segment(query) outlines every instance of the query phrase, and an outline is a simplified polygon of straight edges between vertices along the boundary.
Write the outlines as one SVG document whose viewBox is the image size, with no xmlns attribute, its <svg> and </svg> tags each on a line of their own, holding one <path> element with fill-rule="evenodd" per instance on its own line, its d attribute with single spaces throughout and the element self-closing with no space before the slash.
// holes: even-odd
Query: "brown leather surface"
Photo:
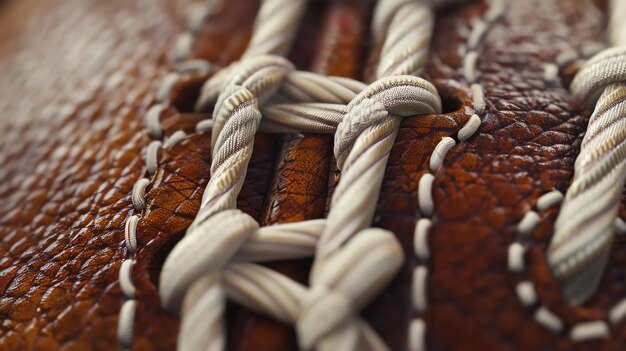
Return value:
<svg viewBox="0 0 626 351">
<path fill-rule="evenodd" d="M 125 256 L 123 223 L 134 212 L 129 198 L 133 183 L 146 172 L 142 156 L 150 140 L 145 131 L 144 119 L 162 77 L 171 69 L 169 61 L 174 35 L 182 31 L 186 1 L 10 0 L 0 4 L 0 237 L 0 350 L 115 349 L 117 317 L 123 301 L 118 282 L 118 269 Z M 562 49 L 604 40 L 604 2 L 587 0 L 511 0 L 505 18 L 490 30 L 479 50 L 479 81 L 485 89 L 488 111 L 476 136 L 450 150 L 434 182 L 435 215 L 429 237 L 430 249 L 426 343 L 429 350 L 626 350 L 626 327 L 613 328 L 608 339 L 573 344 L 566 333 L 575 322 L 606 317 L 609 308 L 626 294 L 626 239 L 618 236 L 599 292 L 585 307 L 573 308 L 564 301 L 545 264 L 543 249 L 548 242 L 557 210 L 542 212 L 542 223 L 529 239 L 528 270 L 520 277 L 506 271 L 506 251 L 515 236 L 514 227 L 545 191 L 566 190 L 589 112 L 581 110 L 562 84 L 543 81 L 543 64 L 553 62 Z M 485 12 L 486 4 L 478 1 L 439 11 L 427 73 L 444 98 L 444 115 L 405 118 L 389 161 L 374 224 L 392 230 L 402 242 L 408 259 L 396 280 L 362 313 L 393 350 L 406 349 L 407 326 L 413 315 L 410 298 L 412 268 L 417 264 L 412 248 L 413 229 L 418 218 L 417 181 L 428 168 L 429 155 L 443 136 L 454 136 L 471 110 L 469 87 L 462 74 L 462 57 L 472 21 Z M 161 154 L 159 171 L 146 194 L 147 209 L 137 229 L 138 253 L 133 273 L 138 302 L 134 330 L 134 350 L 174 349 L 179 320 L 159 307 L 157 288 L 160 265 L 193 218 L 210 173 L 210 141 L 207 135 L 195 135 Z M 340 177 L 333 164 L 331 136 L 256 136 L 255 150 L 237 206 L 265 224 L 324 217 L 330 192 Z M 313 2 L 290 58 L 301 69 L 359 78 L 370 73 L 377 49 L 369 46 L 368 34 L 372 3 L 344 1 L 333 4 Z M 194 55 L 224 65 L 242 55 L 259 5 L 257 0 L 230 1 L 204 25 L 194 48 Z M 293 329 L 240 307 L 228 305 L 228 336 L 229 350 L 293 350 L 296 345 Z M 533 280 L 541 301 L 564 319 L 566 329 L 558 335 L 546 330 L 532 319 L 534 308 L 522 307 L 513 290 L 520 278 Z M 306 283 L 310 260 L 270 264 L 295 279 Z M 199 84 L 190 80 L 179 87 L 177 107 L 184 111 Z M 186 125 L 175 123 L 166 130 L 168 134 Z"/>
<path fill-rule="evenodd" d="M 0 350 L 115 350 L 117 317 L 123 301 L 118 282 L 118 269 L 125 254 L 123 242 L 124 221 L 132 213 L 129 196 L 133 184 L 145 170 L 140 153 L 146 142 L 143 118 L 153 99 L 159 80 L 168 70 L 166 63 L 173 35 L 181 31 L 184 6 L 187 2 L 67 0 L 3 1 L 0 7 L 0 237 Z"/>
<path fill-rule="evenodd" d="M 467 142 L 451 149 L 436 177 L 434 188 L 436 214 L 428 239 L 432 256 L 429 262 L 428 295 L 429 308 L 424 316 L 427 327 L 427 345 L 429 350 L 572 350 L 624 349 L 624 327 L 614 330 L 607 340 L 574 343 L 569 340 L 569 328 L 576 322 L 606 317 L 609 309 L 624 296 L 623 279 L 624 259 L 618 247 L 624 243 L 623 239 L 616 240 L 610 263 L 611 267 L 596 297 L 583 308 L 573 308 L 565 302 L 547 268 L 543 250 L 549 241 L 551 226 L 555 218 L 553 210 L 531 239 L 531 253 L 527 257 L 531 279 L 537 287 L 540 301 L 564 319 L 565 329 L 558 335 L 537 324 L 532 317 L 535 308 L 526 308 L 519 301 L 514 290 L 519 278 L 506 271 L 507 247 L 515 239 L 515 226 L 541 195 L 553 189 L 566 190 L 589 113 L 582 111 L 562 84 L 547 84 L 543 79 L 543 64 L 553 62 L 562 49 L 602 41 L 605 23 L 597 8 L 589 1 L 577 1 L 573 4 L 559 1 L 510 1 L 505 18 L 489 31 L 483 43 L 478 64 L 479 82 L 484 88 L 488 109 L 478 134 Z M 418 177 L 427 169 L 430 153 L 442 136 L 455 134 L 464 118 L 440 118 L 439 122 L 422 118 L 406 121 L 398 138 L 389 165 L 379 207 L 380 226 L 393 229 L 405 242 L 405 247 L 409 249 L 417 210 L 416 191 Z M 470 20 L 485 9 L 479 3 L 439 17 L 429 72 L 438 86 L 458 87 L 467 92 L 461 69 L 462 65 L 458 51 L 466 39 L 463 33 Z M 409 303 L 410 270 L 405 270 L 400 278 L 404 285 L 405 302 Z M 382 296 L 380 300 L 397 301 L 399 294 L 395 298 Z"/>
</svg>

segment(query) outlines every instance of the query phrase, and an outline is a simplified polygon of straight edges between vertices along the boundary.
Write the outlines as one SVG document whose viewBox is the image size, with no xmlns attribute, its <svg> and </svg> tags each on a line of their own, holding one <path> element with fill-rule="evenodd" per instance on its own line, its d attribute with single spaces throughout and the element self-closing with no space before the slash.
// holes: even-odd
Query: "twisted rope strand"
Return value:
<svg viewBox="0 0 626 351">
<path fill-rule="evenodd" d="M 420 78 L 402 75 L 421 71 L 428 48 L 424 43 L 429 43 L 433 25 L 427 25 L 424 30 L 415 31 L 416 35 L 411 35 L 411 40 L 419 44 L 404 51 L 399 49 L 400 37 L 408 32 L 403 18 L 432 18 L 432 12 L 427 6 L 416 6 L 413 2 L 391 0 L 379 2 L 374 17 L 374 26 L 390 26 L 382 30 L 386 35 L 378 74 L 392 77 L 382 77 L 360 93 L 348 104 L 347 112 L 337 128 L 334 151 L 338 166 L 342 171 L 342 178 L 333 194 L 326 226 L 318 242 L 314 264 L 310 279 L 312 288 L 306 293 L 301 317 L 297 322 L 298 339 L 302 350 L 312 348 L 333 350 L 342 347 L 355 348 L 358 343 L 352 325 L 344 323 L 354 308 L 359 308 L 358 300 L 342 294 L 325 279 L 328 271 L 340 271 L 336 263 L 349 252 L 351 246 L 367 237 L 372 229 L 366 229 L 371 224 L 388 158 L 399 128 L 401 118 L 409 115 L 439 113 L 441 109 L 441 101 L 434 86 Z M 398 262 L 379 265 L 386 270 L 378 275 L 386 279 L 378 279 L 374 292 L 378 292 L 396 273 L 403 261 L 403 256 L 400 252 Z M 399 245 L 391 233 L 388 245 Z M 359 265 L 343 265 L 352 270 L 359 270 Z M 353 305 L 349 309 L 346 304 Z"/>
<path fill-rule="evenodd" d="M 396 137 L 401 118 L 412 115 L 440 113 L 441 102 L 436 90 L 430 83 L 419 78 L 406 76 L 384 78 L 374 83 L 355 98 L 348 106 L 348 112 L 339 126 L 335 135 L 335 155 L 338 167 L 342 170 L 342 181 L 338 184 L 332 199 L 326 230 L 320 241 L 318 253 L 323 255 L 336 249 L 348 238 L 371 223 L 388 157 Z"/>
<path fill-rule="evenodd" d="M 243 56 L 244 58 L 259 55 L 270 55 L 285 56 L 291 47 L 295 37 L 307 5 L 307 0 L 264 0 L 255 21 L 253 35 Z"/>
<path fill-rule="evenodd" d="M 441 101 L 433 85 L 419 78 L 407 76 L 380 79 L 352 100 L 348 106 L 348 112 L 340 124 L 335 137 L 335 155 L 344 180 L 339 184 L 333 196 L 328 226 L 320 241 L 318 253 L 329 253 L 341 245 L 345 240 L 370 224 L 376 204 L 378 194 L 387 159 L 399 127 L 400 117 L 416 114 L 440 113 L 441 109 Z M 404 6 L 420 15 L 426 10 L 432 11 L 425 6 L 415 7 L 412 2 L 397 6 L 394 16 L 407 16 L 403 10 Z M 380 1 L 376 11 L 387 11 L 396 1 Z M 418 32 L 425 42 L 430 42 L 432 26 L 426 30 Z M 380 62 L 394 61 L 395 51 L 389 50 Z M 403 24 L 392 20 L 388 32 L 393 33 L 403 28 L 396 29 Z M 388 75 L 399 75 L 403 72 L 401 67 L 396 66 L 394 71 L 388 71 Z M 390 112 L 390 117 L 384 119 L 381 111 Z M 364 172 L 371 172 L 372 176 L 360 176 Z M 427 53 L 428 46 L 418 48 Z M 372 196 L 369 200 L 364 194 Z M 374 121 L 367 121 L 372 116 Z M 357 197 L 352 201 L 351 196 Z"/>
<path fill-rule="evenodd" d="M 555 225 L 555 233 L 548 249 L 548 260 L 556 277 L 562 282 L 565 296 L 574 304 L 581 304 L 595 292 L 605 266 L 614 233 L 614 226 L 620 198 L 626 177 L 626 99 L 626 84 L 613 84 L 606 87 L 597 104 L 575 165 L 575 175 L 564 201 Z M 612 128 L 602 128 L 602 124 L 613 124 Z M 616 105 L 608 109 L 607 105 Z"/>
<path fill-rule="evenodd" d="M 270 55 L 285 56 L 291 48 L 306 8 L 308 0 L 263 0 L 254 24 L 253 35 L 241 59 L 264 55 Z M 196 111 L 206 110 L 216 99 L 220 94 L 228 82 L 233 72 L 238 71 L 239 61 L 235 61 L 218 72 L 205 82 L 195 106 Z"/>
<path fill-rule="evenodd" d="M 381 61 L 378 67 L 377 75 L 379 78 L 392 75 L 417 75 L 421 74 L 426 62 L 430 43 L 430 35 L 424 35 L 424 33 L 431 33 L 433 28 L 434 18 L 432 10 L 428 7 L 416 2 L 409 2 L 399 8 L 395 14 L 389 26 L 389 31 L 385 39 L 381 54 Z"/>
<path fill-rule="evenodd" d="M 572 81 L 571 90 L 578 99 L 595 106 L 574 167 L 574 177 L 565 197 L 555 225 L 555 232 L 547 251 L 548 262 L 555 276 L 561 283 L 565 297 L 576 305 L 582 304 L 592 296 L 597 289 L 606 265 L 614 233 L 620 198 L 626 178 L 626 46 L 617 46 L 602 51 L 590 59 L 581 69 Z M 626 9 L 624 1 L 611 1 L 612 14 L 609 26 L 609 35 L 614 45 L 626 45 L 626 24 L 617 12 Z"/>
<path fill-rule="evenodd" d="M 264 132 L 282 133 L 301 132 L 325 134 L 333 134 L 341 121 L 346 111 L 345 105 L 339 104 L 301 103 L 299 104 L 278 104 L 272 105 L 262 108 L 263 118 L 260 129 Z"/>
</svg>

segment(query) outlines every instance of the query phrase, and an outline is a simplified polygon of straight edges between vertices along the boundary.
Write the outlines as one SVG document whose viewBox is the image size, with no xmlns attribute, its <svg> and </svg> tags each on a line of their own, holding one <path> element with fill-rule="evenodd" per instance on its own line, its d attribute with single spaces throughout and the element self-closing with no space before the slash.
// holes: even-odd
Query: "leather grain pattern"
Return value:
<svg viewBox="0 0 626 351">
<path fill-rule="evenodd" d="M 133 184 L 145 170 L 141 154 L 146 141 L 143 118 L 161 78 L 168 70 L 166 63 L 173 35 L 181 31 L 185 1 L 58 1 L 3 1 L 0 5 L 0 142 L 0 330 L 0 350 L 115 350 L 117 318 L 123 300 L 117 280 L 119 267 L 124 256 L 124 221 L 131 214 L 130 193 Z"/>
<path fill-rule="evenodd" d="M 163 75 L 172 70 L 170 57 L 175 35 L 184 30 L 185 1 L 10 0 L 0 4 L 0 237 L 0 350 L 115 349 L 117 317 L 123 300 L 117 273 L 124 256 L 124 222 L 133 212 L 130 195 L 134 182 L 145 174 L 144 154 L 149 142 L 144 119 Z M 610 308 L 626 294 L 626 238 L 617 236 L 599 293 L 583 307 L 569 307 L 549 272 L 544 253 L 558 209 L 541 212 L 542 222 L 528 239 L 527 270 L 520 278 L 506 270 L 507 247 L 515 238 L 515 226 L 541 195 L 553 189 L 566 190 L 590 112 L 582 109 L 566 89 L 572 73 L 566 70 L 562 81 L 548 83 L 543 80 L 543 64 L 553 62 L 562 50 L 604 41 L 604 1 L 578 0 L 511 0 L 504 18 L 489 30 L 479 49 L 478 71 L 488 108 L 479 131 L 468 141 L 452 148 L 434 177 L 435 214 L 429 236 L 430 256 L 427 288 L 426 339 L 427 350 L 625 350 L 626 328 L 622 323 L 605 339 L 574 344 L 567 333 L 576 322 L 605 318 Z M 469 85 L 463 77 L 463 56 L 472 24 L 486 9 L 486 3 L 476 1 L 438 11 L 427 74 L 444 99 L 444 114 L 405 119 L 389 160 L 373 225 L 392 230 L 403 244 L 407 259 L 397 278 L 362 314 L 393 350 L 406 349 L 408 323 L 415 315 L 411 307 L 411 275 L 417 263 L 413 251 L 413 230 L 418 219 L 417 186 L 420 176 L 427 172 L 431 152 L 443 136 L 454 136 L 472 111 Z M 161 309 L 158 297 L 158 274 L 165 258 L 193 220 L 210 173 L 210 136 L 193 134 L 187 140 L 159 154 L 159 168 L 146 193 L 146 210 L 137 228 L 138 254 L 132 277 L 137 289 L 137 306 L 133 350 L 167 350 L 175 348 L 179 319 Z M 264 225 L 324 217 L 334 185 L 341 179 L 332 155 L 332 136 L 302 135 L 258 135 L 253 156 L 237 205 Z M 312 2 L 290 58 L 301 69 L 362 79 L 373 72 L 378 48 L 372 47 L 368 34 L 373 4 L 367 1 Z M 246 49 L 259 0 L 227 1 L 204 23 L 192 54 L 223 66 L 237 59 Z M 228 346 L 235 350 L 294 350 L 297 344 L 292 328 L 241 307 L 227 306 Z M 564 319 L 565 329 L 557 335 L 534 322 L 533 309 L 522 306 L 515 293 L 515 284 L 522 279 L 532 280 L 542 303 Z M 307 282 L 310 260 L 272 263 L 268 265 L 301 282 Z M 198 80 L 185 80 L 175 90 L 175 107 L 185 113 L 199 88 Z M 192 126 L 173 118 L 165 134 L 184 128 L 191 133 Z"/>
<path fill-rule="evenodd" d="M 559 1 L 510 1 L 504 18 L 488 32 L 479 51 L 478 81 L 484 88 L 488 111 L 478 132 L 472 139 L 451 149 L 436 177 L 434 188 L 435 216 L 429 237 L 432 255 L 428 280 L 427 347 L 433 350 L 573 350 L 624 349 L 624 326 L 613 330 L 610 339 L 573 343 L 569 337 L 569 327 L 580 321 L 605 318 L 609 309 L 625 295 L 622 274 L 624 265 L 622 237 L 616 240 L 611 256 L 609 270 L 596 297 L 584 307 L 577 308 L 567 305 L 548 269 L 543 251 L 549 240 L 556 211 L 545 214 L 540 228 L 532 234 L 527 262 L 531 274 L 524 277 L 535 283 L 539 300 L 563 319 L 566 328 L 557 335 L 533 321 L 533 309 L 525 308 L 516 297 L 515 285 L 520 279 L 507 271 L 507 248 L 515 239 L 515 227 L 527 211 L 533 208 L 539 196 L 554 189 L 565 191 L 573 174 L 573 166 L 589 114 L 574 102 L 566 86 L 544 82 L 542 64 L 555 62 L 556 56 L 566 48 L 602 42 L 605 22 L 600 8 L 587 1 L 577 1 L 573 4 Z M 438 123 L 431 120 L 415 119 L 404 124 L 391 157 L 379 207 L 380 226 L 394 229 L 401 236 L 406 235 L 405 247 L 409 249 L 417 208 L 416 195 L 417 177 L 427 169 L 430 152 L 442 136 L 453 134 L 464 123 L 465 118 L 441 118 Z M 462 65 L 458 53 L 467 37 L 463 35 L 474 17 L 485 9 L 479 3 L 438 17 L 433 54 L 429 71 L 436 84 L 468 90 L 460 69 Z M 404 276 L 406 300 L 408 305 L 410 271 Z"/>
</svg>

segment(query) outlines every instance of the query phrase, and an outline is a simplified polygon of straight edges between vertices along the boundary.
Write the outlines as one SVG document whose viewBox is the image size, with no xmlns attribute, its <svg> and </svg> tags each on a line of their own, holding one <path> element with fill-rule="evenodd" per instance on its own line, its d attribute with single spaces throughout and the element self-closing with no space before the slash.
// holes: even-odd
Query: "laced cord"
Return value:
<svg viewBox="0 0 626 351">
<path fill-rule="evenodd" d="M 381 72 L 389 74 L 368 86 L 353 80 L 295 71 L 290 62 L 278 56 L 250 55 L 221 73 L 213 82 L 207 81 L 197 104 L 202 108 L 214 104 L 212 120 L 212 157 L 211 178 L 204 192 L 200 210 L 186 234 L 167 258 L 162 270 L 160 292 L 163 306 L 173 312 L 183 312 L 179 349 L 224 349 L 223 303 L 226 297 L 290 324 L 295 324 L 301 349 L 335 350 L 388 349 L 377 334 L 358 317 L 358 312 L 394 277 L 404 260 L 402 248 L 392 232 L 370 227 L 388 158 L 403 117 L 440 113 L 441 101 L 434 86 L 425 80 L 404 73 L 422 71 L 429 45 L 412 46 L 408 57 L 385 42 L 384 62 L 394 62 Z M 333 197 L 328 219 L 260 228 L 255 220 L 235 208 L 237 196 L 242 186 L 253 147 L 254 136 L 261 126 L 261 111 L 267 112 L 267 128 L 281 131 L 316 130 L 335 133 L 335 155 L 343 174 Z M 279 274 L 250 262 L 306 257 L 316 255 L 309 289 Z M 387 33 L 396 42 L 407 29 L 401 18 L 419 16 L 430 21 L 419 36 L 411 35 L 412 40 L 429 43 L 432 32 L 432 11 L 426 6 L 411 2 L 401 6 L 393 13 Z M 220 85 L 225 76 L 229 76 L 227 85 Z"/>
<path fill-rule="evenodd" d="M 431 33 L 434 21 L 432 11 L 429 7 L 416 2 L 408 2 L 398 8 L 391 20 L 381 53 L 381 60 L 378 67 L 377 75 L 379 78 L 392 75 L 420 75 L 422 72 L 426 63 L 428 54 L 428 47 L 430 44 L 430 36 L 423 33 Z M 382 7 L 387 1 L 381 1 Z"/>
<path fill-rule="evenodd" d="M 378 72 L 391 77 L 382 77 L 357 95 L 348 105 L 346 114 L 338 126 L 335 136 L 335 147 L 334 151 L 338 166 L 342 171 L 342 178 L 333 194 L 327 225 L 318 243 L 311 279 L 311 288 L 307 293 L 302 305 L 303 313 L 296 326 L 301 349 L 357 349 L 356 338 L 352 325 L 344 322 L 360 305 L 335 289 L 325 279 L 325 272 L 338 269 L 333 264 L 353 242 L 361 240 L 371 231 L 380 229 L 367 229 L 371 224 L 388 158 L 399 128 L 401 118 L 411 115 L 441 113 L 441 101 L 434 86 L 421 78 L 403 75 L 408 67 L 413 71 L 419 72 L 424 64 L 419 58 L 426 56 L 428 45 L 418 45 L 410 48 L 413 65 L 395 64 L 403 61 L 405 56 L 398 57 L 398 50 L 388 49 L 394 45 L 385 43 Z M 412 2 L 403 2 L 397 6 L 396 0 L 378 2 L 375 18 L 391 18 L 381 22 L 389 24 L 385 40 L 396 41 L 405 30 L 403 21 L 396 18 L 433 15 L 431 9 L 423 5 L 417 6 Z M 378 290 L 388 283 L 395 274 L 403 261 L 403 256 L 399 261 L 387 264 L 388 271 L 379 274 Z M 411 37 L 417 42 L 429 43 L 432 30 L 432 25 L 417 32 L 421 38 Z M 390 241 L 386 245 L 399 245 L 390 232 Z M 304 318 L 315 314 L 318 318 Z M 355 271 L 359 266 L 351 266 Z M 366 250 L 361 255 L 369 254 Z"/>
<path fill-rule="evenodd" d="M 254 138 L 261 120 L 261 109 L 274 94 L 279 99 L 285 99 L 304 104 L 287 104 L 289 110 L 299 112 L 283 114 L 274 112 L 269 114 L 269 124 L 279 125 L 285 130 L 294 131 L 297 126 L 305 127 L 303 131 L 312 131 L 324 125 L 329 129 L 334 129 L 345 111 L 345 105 L 331 103 L 356 96 L 354 89 L 365 85 L 355 81 L 294 71 L 293 65 L 287 60 L 281 57 L 261 55 L 245 59 L 238 65 L 238 73 L 234 74 L 229 82 L 217 99 L 212 120 L 212 155 L 211 178 L 204 192 L 200 211 L 188 231 L 192 230 L 198 223 L 218 212 L 235 207 L 236 198 L 244 181 L 253 146 Z M 323 103 L 308 103 L 316 98 Z M 301 95 L 292 94 L 291 90 L 297 90 Z M 280 110 L 281 105 L 277 105 L 273 111 Z M 282 122 L 275 122 L 282 117 L 286 118 Z"/>
<path fill-rule="evenodd" d="M 594 107 L 574 168 L 575 173 L 572 182 L 567 192 L 555 225 L 555 232 L 547 251 L 548 262 L 555 276 L 561 283 L 564 294 L 574 305 L 583 304 L 596 291 L 605 268 L 615 230 L 614 224 L 618 214 L 619 200 L 623 190 L 626 177 L 626 23 L 613 11 L 609 25 L 610 38 L 615 47 L 603 50 L 588 61 L 577 74 L 571 85 L 571 90 L 577 98 Z M 626 9 L 624 1 L 613 1 L 610 8 L 615 11 Z"/>
<path fill-rule="evenodd" d="M 289 51 L 295 38 L 298 29 L 306 8 L 307 0 L 264 0 L 255 21 L 253 35 L 242 58 L 258 55 L 270 55 L 285 56 Z"/>
<path fill-rule="evenodd" d="M 254 24 L 253 34 L 242 58 L 248 58 L 261 55 L 272 55 L 283 56 L 287 54 L 292 45 L 307 5 L 307 0 L 263 0 Z M 200 97 L 196 103 L 196 110 L 203 110 L 214 101 L 226 85 L 233 72 L 237 71 L 239 61 L 235 61 L 212 76 L 202 87 Z"/>
<path fill-rule="evenodd" d="M 222 277 L 230 261 L 239 261 L 244 257 L 252 261 L 274 260 L 311 255 L 321 233 L 314 236 L 301 251 L 292 252 L 294 244 L 303 240 L 302 229 L 312 225 L 321 231 L 325 225 L 321 227 L 314 221 L 300 222 L 298 230 L 286 232 L 282 229 L 284 246 L 267 247 L 273 242 L 267 241 L 257 242 L 255 247 L 265 249 L 262 253 L 250 251 L 257 231 L 276 230 L 274 226 L 260 229 L 253 219 L 234 209 L 235 201 L 244 179 L 260 118 L 259 105 L 263 105 L 274 94 L 289 96 L 290 85 L 307 86 L 326 78 L 322 86 L 338 88 L 327 92 L 326 101 L 335 101 L 341 94 L 357 95 L 345 86 L 359 86 L 355 83 L 339 82 L 335 79 L 293 72 L 293 66 L 285 59 L 274 56 L 257 56 L 242 60 L 238 68 L 241 72 L 234 75 L 215 104 L 212 133 L 213 155 L 211 179 L 204 193 L 200 211 L 185 236 L 168 256 L 161 274 L 161 297 L 164 307 L 173 312 L 179 311 L 181 305 L 195 309 L 211 307 L 210 303 L 199 301 L 205 297 L 214 303 L 221 301 L 212 294 L 194 293 L 196 283 L 211 289 L 214 285 L 204 285 L 202 276 L 216 274 Z M 362 245 L 345 246 L 346 258 L 333 260 L 333 272 L 346 272 L 345 280 L 360 282 L 343 293 L 345 315 L 334 323 L 347 323 L 359 336 L 355 345 L 373 346 L 383 344 L 372 330 L 358 318 L 352 318 L 351 306 L 354 300 L 367 302 L 392 277 L 402 261 L 402 249 L 392 234 L 380 229 L 372 229 Z M 383 82 L 363 91 L 364 96 L 376 97 L 389 102 L 390 109 L 395 111 L 407 105 L 407 94 L 394 97 L 380 90 L 398 88 Z M 335 306 L 338 300 L 312 299 L 318 307 L 311 312 L 298 315 L 305 325 L 314 325 L 323 310 Z M 271 308 L 261 301 L 252 307 L 284 320 L 280 313 L 288 302 L 280 291 L 273 290 L 272 298 L 280 306 Z M 304 340 L 331 342 L 325 331 L 308 326 Z M 341 291 L 343 285 L 335 282 L 336 276 L 329 276 L 325 288 L 331 297 L 333 291 Z M 254 300 L 242 298 L 241 286 L 231 299 L 243 299 L 249 306 Z M 302 99 L 307 102 L 316 88 L 300 90 L 305 93 Z M 197 325 L 184 323 L 182 327 L 194 329 L 184 333 L 199 333 Z M 405 82 L 407 92 L 418 97 L 419 84 L 412 91 Z M 191 339 L 221 345 L 218 341 L 192 337 Z M 214 328 L 222 328 L 220 322 L 211 318 Z M 369 268 L 365 271 L 349 269 L 356 266 Z M 426 100 L 440 104 L 438 96 Z M 431 95 L 436 93 L 433 86 L 428 86 Z M 419 105 L 419 98 L 409 103 Z M 375 255 L 364 255 L 370 251 L 379 253 Z M 223 233 L 216 236 L 209 231 Z M 376 244 L 366 244 L 370 240 L 374 240 Z M 287 84 L 287 90 L 278 88 Z"/>
<path fill-rule="evenodd" d="M 305 296 L 302 306 L 302 316 L 296 323 L 301 349 L 335 350 L 340 349 L 357 350 L 359 338 L 355 337 L 353 324 L 344 322 L 385 286 L 397 272 L 404 259 L 399 243 L 392 233 L 379 229 L 368 228 L 371 224 L 387 161 L 398 130 L 401 118 L 410 115 L 438 113 L 442 105 L 434 87 L 423 79 L 407 76 L 396 76 L 378 80 L 353 99 L 335 135 L 335 155 L 339 166 L 342 170 L 342 177 L 334 193 L 326 226 L 317 245 L 313 271 L 311 275 L 311 288 Z M 342 267 L 352 274 L 360 273 L 372 280 L 371 287 L 362 290 L 366 293 L 363 297 L 349 295 L 337 288 L 326 278 L 329 273 L 338 271 Z M 351 264 L 339 265 L 338 262 L 356 261 L 361 257 L 376 256 L 376 251 L 384 249 L 395 253 L 392 257 L 379 259 L 379 264 L 368 269 L 362 264 Z M 372 237 L 376 232 L 382 238 L 375 247 L 355 244 Z M 363 281 L 347 278 L 341 281 L 347 288 L 355 289 L 363 285 Z M 363 247 L 358 250 L 351 247 Z"/>
</svg>

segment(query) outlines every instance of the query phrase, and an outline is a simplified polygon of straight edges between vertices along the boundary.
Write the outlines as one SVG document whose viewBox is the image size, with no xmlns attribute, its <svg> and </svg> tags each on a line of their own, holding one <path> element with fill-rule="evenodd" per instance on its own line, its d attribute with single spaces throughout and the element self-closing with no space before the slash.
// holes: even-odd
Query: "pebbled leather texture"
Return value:
<svg viewBox="0 0 626 351">
<path fill-rule="evenodd" d="M 145 174 L 143 156 L 149 142 L 144 118 L 163 76 L 172 69 L 170 55 L 176 34 L 184 30 L 184 15 L 189 1 L 8 0 L 0 3 L 0 244 L 0 350 L 56 350 L 115 349 L 118 312 L 123 302 L 117 275 L 124 256 L 124 222 L 133 212 L 130 194 L 134 182 Z M 571 73 L 565 69 L 559 82 L 545 83 L 542 65 L 554 62 L 561 50 L 604 42 L 605 1 L 577 0 L 511 0 L 504 18 L 490 29 L 479 48 L 478 81 L 484 88 L 488 111 L 477 134 L 449 151 L 434 183 L 435 213 L 429 239 L 428 309 L 425 314 L 427 350 L 625 350 L 626 328 L 623 323 L 605 339 L 574 343 L 567 334 L 576 322 L 605 318 L 611 307 L 626 295 L 626 238 L 617 236 L 599 292 L 585 307 L 569 307 L 548 270 L 543 250 L 547 246 L 558 208 L 541 213 L 542 221 L 528 240 L 527 269 L 520 278 L 506 270 L 507 247 L 515 239 L 515 226 L 541 195 L 553 189 L 566 190 L 590 112 L 582 109 L 566 89 Z M 373 225 L 394 231 L 404 246 L 407 261 L 394 281 L 362 314 L 393 350 L 406 350 L 408 324 L 414 315 L 411 306 L 411 275 L 417 263 L 413 250 L 413 230 L 418 219 L 417 186 L 420 176 L 428 171 L 429 155 L 443 136 L 455 136 L 472 111 L 470 87 L 463 77 L 463 56 L 473 21 L 483 14 L 487 6 L 482 0 L 438 10 L 427 75 L 444 99 L 444 115 L 404 118 L 386 172 Z M 195 134 L 159 155 L 159 168 L 146 193 L 146 210 L 137 228 L 137 259 L 132 276 L 137 292 L 133 350 L 167 350 L 175 348 L 179 319 L 161 310 L 157 291 L 160 266 L 171 249 L 183 235 L 198 209 L 210 167 L 210 136 Z M 332 136 L 304 135 L 261 135 L 256 136 L 254 153 L 237 206 L 265 225 L 324 217 L 332 190 L 340 177 L 332 156 Z M 301 69 L 362 79 L 371 75 L 377 52 L 368 35 L 373 3 L 366 1 L 312 2 L 290 58 Z M 246 48 L 259 0 L 228 1 L 205 22 L 194 46 L 194 55 L 222 66 L 237 59 Z M 228 348 L 235 350 L 294 350 L 297 344 L 292 328 L 230 303 L 227 309 Z M 522 306 L 515 293 L 515 284 L 522 279 L 532 280 L 543 303 L 562 318 L 566 329 L 558 335 L 533 321 L 534 309 Z M 268 266 L 306 283 L 311 260 L 272 263 Z M 185 113 L 200 84 L 188 79 L 175 88 L 175 107 Z M 173 119 L 165 134 L 192 127 Z"/>
<path fill-rule="evenodd" d="M 143 117 L 151 104 L 160 79 L 168 70 L 166 63 L 173 35 L 181 31 L 186 2 L 66 0 L 19 0 L 0 3 L 0 171 L 0 350 L 112 350 L 117 346 L 117 318 L 123 301 L 118 282 L 118 270 L 124 255 L 124 221 L 132 212 L 129 195 L 133 184 L 145 170 L 141 152 L 146 142 Z"/>
</svg>

